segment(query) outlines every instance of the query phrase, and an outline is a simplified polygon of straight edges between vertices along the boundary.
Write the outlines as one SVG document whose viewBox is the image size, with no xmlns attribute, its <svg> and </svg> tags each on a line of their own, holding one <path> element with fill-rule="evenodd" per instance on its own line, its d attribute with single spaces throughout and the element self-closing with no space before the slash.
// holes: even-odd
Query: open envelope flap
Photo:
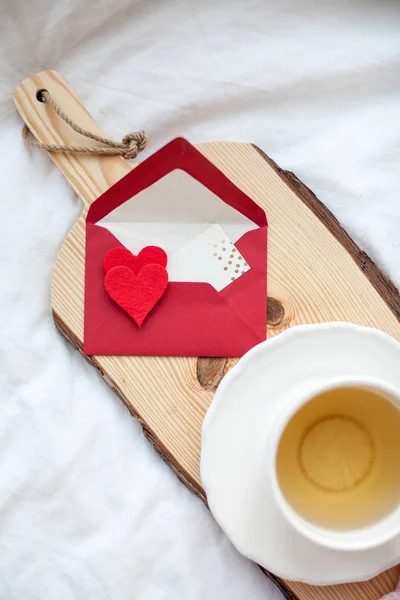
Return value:
<svg viewBox="0 0 400 600">
<path fill-rule="evenodd" d="M 159 150 L 130 172 L 95 201 L 88 211 L 87 222 L 102 225 L 109 223 L 121 223 L 130 220 L 132 224 L 139 222 L 144 223 L 176 223 L 180 225 L 191 223 L 200 223 L 211 224 L 216 222 L 217 217 L 231 225 L 242 226 L 242 232 L 239 236 L 253 228 L 267 225 L 266 213 L 250 198 L 238 188 L 216 167 L 188 142 L 182 138 L 177 138 Z M 167 195 L 164 197 L 148 189 L 168 174 L 173 178 L 158 189 Z M 175 187 L 175 182 L 190 186 L 189 193 L 194 194 L 192 198 L 183 194 L 184 190 Z M 181 170 L 198 182 L 200 186 L 181 174 L 172 174 L 176 170 Z M 140 196 L 150 202 L 148 209 L 144 202 L 138 201 L 139 194 L 148 191 L 147 196 Z M 235 210 L 227 210 L 224 204 Z M 123 203 L 127 203 L 126 207 L 122 208 Z"/>
<path fill-rule="evenodd" d="M 234 272 L 228 273 L 228 263 L 217 263 L 212 257 L 211 243 L 207 238 L 216 237 L 216 231 L 224 243 L 219 248 L 224 250 L 220 260 L 227 256 L 229 248 L 246 233 L 266 224 L 265 213 L 247 195 L 242 192 L 209 161 L 184 139 L 177 139 L 160 150 L 126 176 L 95 202 L 88 215 L 88 223 L 94 223 L 109 230 L 126 247 L 136 255 L 143 247 L 151 245 L 161 246 L 167 253 L 169 262 L 168 267 L 170 281 L 207 281 L 219 290 L 226 286 Z"/>
</svg>

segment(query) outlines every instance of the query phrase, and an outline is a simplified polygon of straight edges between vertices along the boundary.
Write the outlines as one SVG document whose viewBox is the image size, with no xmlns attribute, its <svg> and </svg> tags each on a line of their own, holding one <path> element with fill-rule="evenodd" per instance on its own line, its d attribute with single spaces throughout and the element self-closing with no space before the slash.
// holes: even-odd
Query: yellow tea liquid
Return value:
<svg viewBox="0 0 400 600">
<path fill-rule="evenodd" d="M 277 474 L 280 487 L 287 501 L 300 516 L 319 526 L 338 529 L 358 528 L 373 523 L 395 508 L 400 503 L 400 412 L 390 401 L 374 392 L 360 388 L 342 387 L 322 393 L 305 404 L 292 418 L 282 434 L 277 453 Z"/>
</svg>

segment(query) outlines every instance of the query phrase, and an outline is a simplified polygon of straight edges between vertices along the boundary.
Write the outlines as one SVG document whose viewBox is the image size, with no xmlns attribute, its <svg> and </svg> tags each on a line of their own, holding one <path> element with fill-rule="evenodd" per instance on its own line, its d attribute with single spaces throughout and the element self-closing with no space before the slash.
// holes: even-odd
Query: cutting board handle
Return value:
<svg viewBox="0 0 400 600">
<path fill-rule="evenodd" d="M 54 71 L 43 71 L 24 80 L 16 89 L 14 93 L 14 101 L 22 118 L 39 142 L 49 144 L 61 144 L 74 146 L 96 144 L 74 131 L 45 103 L 40 100 L 40 90 L 48 90 L 58 105 L 77 123 L 82 127 L 98 135 L 105 135 L 62 76 Z M 118 156 L 103 156 L 80 154 L 47 152 L 62 172 L 83 202 L 85 210 L 104 192 L 131 170 L 132 166 L 124 159 Z M 31 149 L 36 152 L 44 151 Z"/>
</svg>

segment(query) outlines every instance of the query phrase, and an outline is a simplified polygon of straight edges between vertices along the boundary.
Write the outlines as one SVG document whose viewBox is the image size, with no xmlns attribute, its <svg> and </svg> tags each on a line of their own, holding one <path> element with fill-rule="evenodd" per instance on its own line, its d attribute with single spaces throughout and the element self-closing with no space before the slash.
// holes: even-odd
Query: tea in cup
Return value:
<svg viewBox="0 0 400 600">
<path fill-rule="evenodd" d="M 398 534 L 400 529 L 400 393 L 378 382 L 344 382 L 337 381 L 299 399 L 289 415 L 285 415 L 278 426 L 279 432 L 275 456 L 275 491 L 285 513 L 293 525 L 305 535 L 324 545 L 346 549 L 359 549 L 377 545 Z"/>
</svg>

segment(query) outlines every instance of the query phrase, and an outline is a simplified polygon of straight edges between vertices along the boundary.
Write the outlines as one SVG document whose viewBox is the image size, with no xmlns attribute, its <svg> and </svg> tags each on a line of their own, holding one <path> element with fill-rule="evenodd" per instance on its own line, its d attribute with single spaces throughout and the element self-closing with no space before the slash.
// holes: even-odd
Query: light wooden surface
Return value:
<svg viewBox="0 0 400 600">
<path fill-rule="evenodd" d="M 198 146 L 199 150 L 227 175 L 233 182 L 265 209 L 269 221 L 268 310 L 269 315 L 268 336 L 273 336 L 294 324 L 339 320 L 377 327 L 387 332 L 400 341 L 400 299 L 396 289 L 348 236 L 333 216 L 293 174 L 283 171 L 251 144 L 221 143 L 206 143 Z M 202 420 L 220 380 L 236 360 L 227 358 L 216 359 L 94 356 L 88 358 L 143 425 L 145 434 L 186 485 L 205 500 L 199 476 L 200 437 Z M 85 215 L 89 204 L 132 168 L 123 158 L 52 154 L 52 158 L 85 203 L 82 215 L 62 245 L 54 271 L 52 286 L 52 305 L 56 325 L 75 347 L 81 352 L 83 340 L 84 263 Z M 58 73 L 46 71 L 24 81 L 15 91 L 15 101 L 20 114 L 41 142 L 77 144 L 82 142 L 82 138 L 66 126 L 47 106 L 36 99 L 37 89 L 48 89 L 65 112 L 81 125 L 95 132 L 102 132 Z M 276 581 L 286 595 L 305 599 L 347 600 L 378 597 L 392 588 L 399 568 L 395 568 L 367 583 L 316 588 L 292 582 Z"/>
</svg>

